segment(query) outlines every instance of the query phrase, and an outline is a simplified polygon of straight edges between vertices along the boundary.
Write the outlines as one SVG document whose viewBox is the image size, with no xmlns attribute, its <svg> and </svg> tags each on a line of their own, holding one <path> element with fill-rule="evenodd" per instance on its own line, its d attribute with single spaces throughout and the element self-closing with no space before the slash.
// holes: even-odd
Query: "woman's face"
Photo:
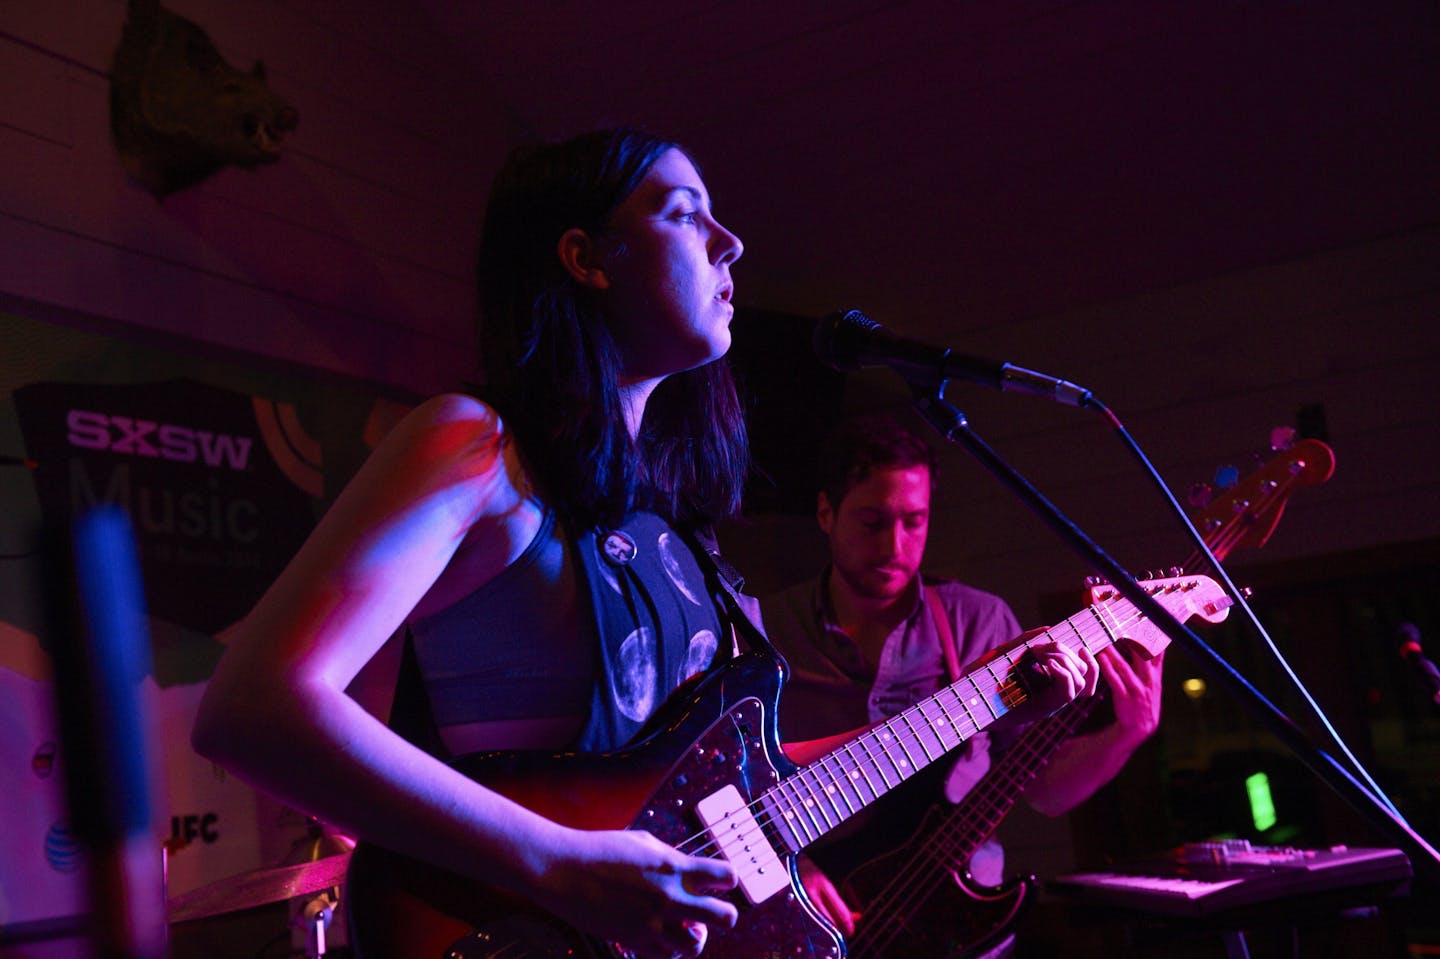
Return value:
<svg viewBox="0 0 1440 959">
<path fill-rule="evenodd" d="M 731 266 L 744 250 L 738 237 L 721 226 L 712 213 L 708 191 L 690 160 L 678 149 L 670 149 L 656 160 L 641 183 L 616 209 L 602 259 L 608 283 L 600 295 L 614 335 L 625 356 L 625 377 L 632 382 L 656 378 L 696 367 L 723 356 L 730 346 L 729 324 L 733 316 Z"/>
</svg>

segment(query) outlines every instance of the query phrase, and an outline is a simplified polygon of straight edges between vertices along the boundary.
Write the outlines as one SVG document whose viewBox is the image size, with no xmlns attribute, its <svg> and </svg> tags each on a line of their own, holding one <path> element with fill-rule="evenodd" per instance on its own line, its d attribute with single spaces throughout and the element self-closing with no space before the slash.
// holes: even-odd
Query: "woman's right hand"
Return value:
<svg viewBox="0 0 1440 959">
<path fill-rule="evenodd" d="M 543 873 L 539 903 L 576 928 L 628 949 L 643 959 L 668 959 L 700 956 L 711 925 L 731 930 L 739 917 L 735 905 L 716 897 L 735 888 L 737 880 L 732 868 L 722 860 L 689 856 L 640 831 L 571 831 L 564 836 L 564 853 Z"/>
</svg>

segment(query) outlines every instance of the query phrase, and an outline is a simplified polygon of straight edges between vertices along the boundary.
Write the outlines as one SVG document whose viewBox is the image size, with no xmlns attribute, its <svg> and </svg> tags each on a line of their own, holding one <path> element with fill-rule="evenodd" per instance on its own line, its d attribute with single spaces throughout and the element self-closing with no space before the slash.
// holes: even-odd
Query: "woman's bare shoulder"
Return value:
<svg viewBox="0 0 1440 959">
<path fill-rule="evenodd" d="M 471 522 L 493 528 L 496 523 L 505 528 L 504 539 L 527 535 L 538 527 L 539 497 L 513 430 L 508 428 L 501 414 L 491 405 L 469 394 L 449 393 L 432 397 L 417 407 L 400 426 L 410 434 L 403 440 L 407 461 L 425 465 L 437 484 L 464 490 L 463 497 L 472 506 Z"/>
<path fill-rule="evenodd" d="M 494 407 L 477 397 L 463 393 L 442 393 L 431 397 L 414 407 L 402 417 L 386 439 L 393 437 L 412 440 L 440 430 L 457 439 L 467 439 L 471 442 L 486 443 L 496 441 L 504 432 L 503 418 Z"/>
<path fill-rule="evenodd" d="M 513 436 L 494 407 L 474 397 L 461 394 L 447 394 L 430 399 L 416 408 L 398 428 L 410 432 L 402 442 L 406 460 L 421 464 L 428 477 L 426 500 L 441 529 L 454 529 L 462 539 L 459 549 L 415 613 L 421 616 L 444 607 L 497 575 L 524 552 L 542 527 L 544 509 Z"/>
<path fill-rule="evenodd" d="M 486 402 L 468 394 L 446 393 L 429 398 L 411 410 L 385 435 L 372 456 L 381 470 L 411 469 L 442 482 L 462 481 L 489 484 L 507 480 L 523 484 L 523 471 L 518 470 L 519 456 L 512 433 L 497 410 Z"/>
<path fill-rule="evenodd" d="M 498 536 L 501 555 L 509 555 L 512 539 L 525 536 L 536 523 L 530 517 L 538 511 L 537 498 L 516 446 L 495 408 L 463 393 L 431 397 L 404 415 L 384 436 L 326 514 L 311 540 L 327 547 L 309 549 L 327 563 L 364 555 L 385 543 L 386 556 L 400 548 L 402 542 L 448 552 L 473 534 Z"/>
</svg>

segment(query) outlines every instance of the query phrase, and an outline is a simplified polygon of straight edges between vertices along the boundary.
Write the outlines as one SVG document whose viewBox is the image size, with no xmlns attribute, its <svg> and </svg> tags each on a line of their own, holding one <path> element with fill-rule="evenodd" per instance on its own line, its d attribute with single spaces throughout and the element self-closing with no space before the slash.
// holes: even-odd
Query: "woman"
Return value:
<svg viewBox="0 0 1440 959">
<path fill-rule="evenodd" d="M 195 749 L 298 808 L 365 839 L 528 899 L 589 934 L 624 944 L 640 956 L 699 955 L 707 924 L 734 925 L 736 908 L 717 896 L 736 884 L 724 862 L 682 854 L 641 831 L 581 831 L 552 822 L 457 773 L 435 756 L 499 748 L 607 749 L 625 742 L 672 687 L 712 660 L 723 630 L 687 535 L 735 512 L 747 463 L 743 421 L 723 356 L 730 343 L 732 267 L 742 243 L 715 219 L 706 187 L 688 155 L 673 143 L 619 129 L 515 154 L 500 175 L 488 204 L 479 264 L 484 396 L 441 395 L 421 405 L 388 435 L 252 613 L 236 626 L 202 703 L 194 735 Z M 406 637 L 405 665 L 420 679 L 397 690 L 398 734 L 345 694 L 348 684 L 397 631 Z"/>
</svg>

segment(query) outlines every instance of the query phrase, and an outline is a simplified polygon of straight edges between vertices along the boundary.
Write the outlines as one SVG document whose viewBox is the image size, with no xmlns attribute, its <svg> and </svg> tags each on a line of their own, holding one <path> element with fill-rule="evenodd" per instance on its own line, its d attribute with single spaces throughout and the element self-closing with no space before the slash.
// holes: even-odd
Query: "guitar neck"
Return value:
<svg viewBox="0 0 1440 959">
<path fill-rule="evenodd" d="M 1027 701 L 1027 693 L 1014 675 L 1014 667 L 1032 646 L 1054 641 L 1073 650 L 1086 649 L 1093 654 L 1114 644 L 1126 628 L 1141 618 L 1133 606 L 1121 598 L 1109 603 L 1092 605 L 1055 626 L 1006 651 L 932 695 L 869 730 L 766 791 L 758 800 L 782 843 L 793 855 Z"/>
</svg>

